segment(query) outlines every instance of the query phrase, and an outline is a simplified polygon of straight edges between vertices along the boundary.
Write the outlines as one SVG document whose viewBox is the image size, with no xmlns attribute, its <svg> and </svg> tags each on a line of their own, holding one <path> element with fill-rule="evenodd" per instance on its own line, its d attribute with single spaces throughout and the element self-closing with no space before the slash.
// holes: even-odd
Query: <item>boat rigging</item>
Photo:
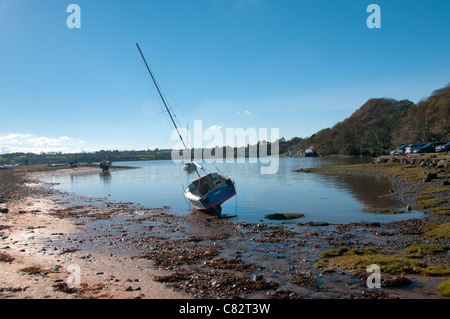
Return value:
<svg viewBox="0 0 450 319">
<path fill-rule="evenodd" d="M 184 194 L 185 198 L 189 200 L 195 209 L 209 213 L 220 214 L 221 210 L 221 204 L 236 195 L 235 182 L 232 178 L 223 174 L 215 173 L 209 173 L 203 176 L 200 175 L 199 170 L 204 170 L 202 166 L 191 160 L 191 166 L 193 166 L 199 178 L 195 180 L 185 189 Z M 188 149 L 179 130 L 158 84 L 137 42 L 136 45 L 154 84 L 157 90 L 159 96 L 172 122 L 185 149 Z"/>
</svg>

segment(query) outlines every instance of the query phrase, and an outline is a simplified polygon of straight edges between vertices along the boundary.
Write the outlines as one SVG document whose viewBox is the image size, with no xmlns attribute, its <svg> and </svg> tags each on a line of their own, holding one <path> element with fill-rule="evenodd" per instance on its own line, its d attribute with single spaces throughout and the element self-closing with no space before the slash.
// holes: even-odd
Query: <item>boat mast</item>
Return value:
<svg viewBox="0 0 450 319">
<path fill-rule="evenodd" d="M 187 149 L 188 149 L 184 141 L 176 124 L 171 114 L 166 102 L 160 89 L 150 69 L 142 52 L 137 42 L 136 45 L 141 55 L 152 79 L 160 96 L 173 124 L 186 150 Z"/>
<path fill-rule="evenodd" d="M 178 134 L 180 139 L 182 142 L 186 150 L 188 150 L 188 149 L 184 141 L 176 124 L 169 109 L 162 93 L 153 75 L 139 46 L 137 42 L 136 45 L 144 62 L 156 88 L 163 103 Z M 194 162 L 196 164 L 195 169 L 196 172 L 200 179 L 200 175 L 198 171 L 196 166 L 202 167 L 200 166 Z M 193 162 L 192 159 L 191 162 Z"/>
</svg>

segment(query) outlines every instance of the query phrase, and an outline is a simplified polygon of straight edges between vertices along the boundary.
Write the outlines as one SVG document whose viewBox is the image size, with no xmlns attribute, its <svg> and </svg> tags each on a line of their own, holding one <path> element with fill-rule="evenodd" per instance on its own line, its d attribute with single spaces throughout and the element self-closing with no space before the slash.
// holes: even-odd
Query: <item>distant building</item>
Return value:
<svg viewBox="0 0 450 319">
<path fill-rule="evenodd" d="M 306 157 L 312 157 L 317 156 L 317 154 L 315 146 L 311 145 L 313 146 L 310 146 L 310 147 L 306 149 L 305 154 Z"/>
<path fill-rule="evenodd" d="M 289 156 L 291 156 L 295 155 L 295 151 L 294 147 L 291 147 L 289 150 Z"/>
</svg>

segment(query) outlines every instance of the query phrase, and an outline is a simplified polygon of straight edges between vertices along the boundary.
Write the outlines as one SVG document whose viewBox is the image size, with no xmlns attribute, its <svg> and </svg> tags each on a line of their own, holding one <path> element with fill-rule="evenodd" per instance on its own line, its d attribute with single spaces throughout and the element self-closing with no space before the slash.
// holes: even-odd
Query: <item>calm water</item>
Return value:
<svg viewBox="0 0 450 319">
<path fill-rule="evenodd" d="M 219 170 L 235 179 L 236 183 L 237 195 L 222 205 L 223 209 L 222 214 L 237 215 L 236 221 L 259 222 L 270 222 L 263 216 L 273 213 L 303 213 L 306 217 L 296 220 L 301 222 L 324 221 L 332 223 L 344 223 L 366 221 L 391 221 L 419 217 L 419 212 L 396 215 L 375 215 L 362 212 L 363 208 L 403 208 L 405 204 L 382 197 L 392 189 L 390 179 L 378 176 L 326 176 L 309 173 L 294 173 L 293 169 L 316 167 L 329 165 L 368 161 L 367 159 L 317 158 L 280 158 L 278 173 L 269 175 L 260 174 L 261 163 L 237 163 L 215 164 Z M 170 161 L 149 161 L 145 162 L 132 162 L 112 163 L 118 165 L 140 167 L 139 169 L 112 171 L 108 174 L 90 173 L 56 174 L 44 179 L 48 182 L 59 183 L 55 188 L 83 196 L 104 197 L 112 201 L 134 202 L 149 207 L 171 206 L 170 212 L 176 214 L 189 214 L 192 207 L 185 200 L 183 192 L 189 181 L 195 179 L 195 173 L 187 173 L 178 165 Z M 203 163 L 204 167 L 212 171 L 216 171 L 215 166 Z"/>
</svg>

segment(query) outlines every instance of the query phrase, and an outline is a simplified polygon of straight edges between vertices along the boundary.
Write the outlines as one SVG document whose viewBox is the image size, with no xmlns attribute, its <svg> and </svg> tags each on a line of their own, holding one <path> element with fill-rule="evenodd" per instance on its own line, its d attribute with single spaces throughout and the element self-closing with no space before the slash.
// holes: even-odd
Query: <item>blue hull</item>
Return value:
<svg viewBox="0 0 450 319">
<path fill-rule="evenodd" d="M 196 200 L 189 198 L 190 201 L 195 208 L 201 210 L 206 210 L 214 207 L 221 204 L 230 198 L 237 194 L 233 183 L 229 186 L 223 186 L 215 189 L 209 192 L 205 195 Z"/>
<path fill-rule="evenodd" d="M 110 166 L 110 165 L 105 164 L 101 163 L 100 165 L 99 163 L 99 167 L 104 171 L 105 171 L 109 170 Z"/>
</svg>

